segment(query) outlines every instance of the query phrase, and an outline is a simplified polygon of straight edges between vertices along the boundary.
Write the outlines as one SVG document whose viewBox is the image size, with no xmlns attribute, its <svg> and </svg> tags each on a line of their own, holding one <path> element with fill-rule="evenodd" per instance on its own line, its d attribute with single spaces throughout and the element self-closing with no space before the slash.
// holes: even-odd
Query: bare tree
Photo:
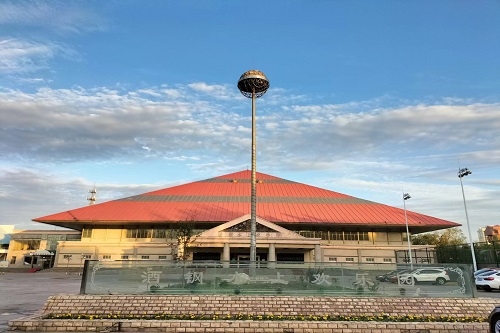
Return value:
<svg viewBox="0 0 500 333">
<path fill-rule="evenodd" d="M 194 221 L 190 221 L 188 222 L 182 222 L 178 224 L 177 233 L 177 253 L 176 260 L 186 261 L 189 257 L 187 250 L 190 242 L 195 240 L 196 236 L 194 233 Z"/>
</svg>

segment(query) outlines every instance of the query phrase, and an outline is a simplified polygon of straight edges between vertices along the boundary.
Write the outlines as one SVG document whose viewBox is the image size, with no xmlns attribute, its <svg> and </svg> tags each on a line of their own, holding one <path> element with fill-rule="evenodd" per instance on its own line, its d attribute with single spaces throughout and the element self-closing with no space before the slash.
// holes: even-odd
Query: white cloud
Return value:
<svg viewBox="0 0 500 333">
<path fill-rule="evenodd" d="M 279 175 L 283 172 L 317 174 L 317 179 L 332 179 L 332 183 L 317 181 L 317 185 L 354 195 L 362 189 L 367 193 L 374 192 L 373 197 L 362 198 L 395 205 L 399 204 L 399 185 L 405 183 L 405 189 L 421 201 L 412 200 L 415 210 L 442 218 L 461 221 L 460 201 L 457 197 L 457 159 L 473 170 L 473 177 L 467 180 L 471 204 L 480 216 L 482 222 L 494 220 L 485 216 L 493 200 L 498 183 L 495 172 L 499 162 L 500 115 L 499 104 L 438 105 L 415 105 L 393 108 L 381 108 L 374 102 L 363 102 L 359 105 L 373 105 L 373 109 L 361 112 L 345 111 L 345 106 L 327 105 L 301 106 L 285 105 L 291 113 L 263 105 L 257 123 L 258 169 Z M 130 91 L 119 88 L 106 87 L 61 89 L 42 88 L 34 93 L 12 90 L 0 90 L 0 154 L 12 165 L 56 165 L 60 168 L 68 163 L 141 163 L 145 160 L 160 161 L 177 168 L 188 168 L 191 172 L 204 176 L 237 171 L 250 167 L 250 115 L 239 115 L 240 96 L 222 101 L 203 94 L 190 94 L 191 86 L 177 85 L 172 95 L 164 94 L 165 86 Z M 9 192 L 4 186 L 2 196 Z M 391 195 L 398 199 L 392 203 Z"/>
<path fill-rule="evenodd" d="M 214 98 L 222 100 L 227 100 L 235 98 L 235 90 L 230 87 L 226 85 L 211 85 L 204 82 L 196 82 L 186 85 L 196 92 L 200 92 L 204 94 L 208 95 Z"/>
<path fill-rule="evenodd" d="M 34 218 L 56 213 L 65 209 L 72 209 L 88 205 L 87 197 L 89 189 L 93 187 L 93 182 L 80 178 L 63 178 L 58 175 L 36 168 L 0 168 L 0 208 L 3 220 L 15 225 L 16 229 L 29 229 L 54 228 L 51 226 L 30 222 Z M 169 185 L 149 184 L 95 184 L 98 191 L 97 198 L 98 203 L 160 189 Z"/>
<path fill-rule="evenodd" d="M 179 99 L 183 97 L 184 97 L 184 95 L 182 91 L 177 89 L 164 89 L 162 92 L 169 98 L 175 99 Z"/>
<path fill-rule="evenodd" d="M 45 44 L 15 39 L 0 39 L 0 73 L 6 74 L 17 73 L 27 73 L 32 72 L 49 67 L 49 61 L 55 57 L 57 53 L 61 52 L 61 48 L 54 44 Z"/>
<path fill-rule="evenodd" d="M 214 104 L 202 96 L 193 96 L 187 100 L 182 92 L 177 100 L 163 94 L 164 88 L 148 88 L 135 91 L 123 91 L 105 88 L 87 89 L 76 87 L 72 89 L 41 89 L 32 94 L 14 90 L 0 91 L 0 112 L 3 122 L 1 151 L 7 154 L 41 158 L 73 160 L 141 154 L 145 150 L 162 154 L 186 149 L 196 151 L 207 149 L 214 153 L 242 153 L 249 139 L 250 119 L 231 112 L 235 100 L 229 100 L 223 105 Z M 365 159 L 373 159 L 382 153 L 392 164 L 398 155 L 406 157 L 410 149 L 412 158 L 432 160 L 456 159 L 458 155 L 487 164 L 500 161 L 499 147 L 500 139 L 500 105 L 473 104 L 469 105 L 421 105 L 392 109 L 377 108 L 372 112 L 353 113 L 335 112 L 342 107 L 316 105 L 308 115 L 267 111 L 266 115 L 258 118 L 259 154 L 274 156 L 282 154 L 299 168 L 313 160 L 317 166 L 326 165 L 333 159 L 353 158 L 361 153 Z M 291 109 L 305 110 L 308 106 L 298 107 L 291 105 Z M 185 87 L 179 86 L 175 91 L 182 91 Z"/>
<path fill-rule="evenodd" d="M 102 16 L 92 10 L 82 2 L 74 1 L 7 1 L 0 4 L 0 24 L 21 26 L 24 27 L 28 26 L 48 29 L 55 32 L 62 33 L 78 33 L 90 31 L 99 31 L 105 29 L 106 23 Z"/>
</svg>

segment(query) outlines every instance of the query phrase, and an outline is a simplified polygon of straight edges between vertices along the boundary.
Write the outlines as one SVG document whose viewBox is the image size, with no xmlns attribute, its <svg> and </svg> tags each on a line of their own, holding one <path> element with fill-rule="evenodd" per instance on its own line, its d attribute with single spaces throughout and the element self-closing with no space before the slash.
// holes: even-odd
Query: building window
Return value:
<svg viewBox="0 0 500 333">
<path fill-rule="evenodd" d="M 126 239 L 127 238 L 137 238 L 137 229 L 127 229 Z"/>
<path fill-rule="evenodd" d="M 81 235 L 76 234 L 78 235 L 69 234 L 71 235 L 66 235 L 66 241 L 80 241 L 81 239 Z"/>
<path fill-rule="evenodd" d="M 137 232 L 137 238 L 151 238 L 152 236 L 152 229 L 138 229 Z"/>
<path fill-rule="evenodd" d="M 93 229 L 89 228 L 84 228 L 82 232 L 82 236 L 80 237 L 85 238 L 90 238 L 92 237 L 92 233 Z"/>
<path fill-rule="evenodd" d="M 103 259 L 111 259 L 111 255 L 103 255 Z"/>
<path fill-rule="evenodd" d="M 14 244 L 14 249 L 15 251 L 26 250 L 38 250 L 40 246 L 40 240 L 16 240 Z"/>
<path fill-rule="evenodd" d="M 153 238 L 167 239 L 167 230 L 165 229 L 154 229 L 153 232 Z"/>
<path fill-rule="evenodd" d="M 369 233 L 367 232 L 359 232 L 359 240 L 362 241 L 367 241 L 371 240 L 369 238 Z"/>
<path fill-rule="evenodd" d="M 145 260 L 149 260 L 150 256 L 148 255 L 144 255 L 140 257 L 142 258 L 141 259 Z"/>
<path fill-rule="evenodd" d="M 369 257 L 371 258 L 365 258 L 365 261 L 368 262 L 374 262 L 375 261 L 373 257 Z"/>
<path fill-rule="evenodd" d="M 352 231 L 348 231 L 344 233 L 344 239 L 347 241 L 357 241 L 358 239 L 358 232 Z"/>
<path fill-rule="evenodd" d="M 167 260 L 167 256 L 165 255 L 160 255 L 159 258 L 159 260 Z"/>
<path fill-rule="evenodd" d="M 12 256 L 10 262 L 10 264 L 15 264 L 16 262 L 16 256 Z"/>
<path fill-rule="evenodd" d="M 72 260 L 72 255 L 70 254 L 67 254 L 63 255 L 63 258 L 69 261 L 71 258 Z"/>
<path fill-rule="evenodd" d="M 129 259 L 129 255 L 122 255 L 121 258 L 123 260 L 128 260 Z"/>
<path fill-rule="evenodd" d="M 392 258 L 384 258 L 384 260 L 382 261 L 387 262 L 392 262 Z"/>
<path fill-rule="evenodd" d="M 348 257 L 347 259 L 346 257 L 346 262 L 354 262 L 354 258 L 350 257 Z"/>
<path fill-rule="evenodd" d="M 315 235 L 314 231 L 303 230 L 298 232 L 299 234 L 300 235 L 307 238 L 315 238 Z"/>
<path fill-rule="evenodd" d="M 342 231 L 338 232 L 340 231 L 333 231 L 335 232 L 330 232 L 330 240 L 337 240 L 342 241 L 343 239 L 343 233 Z"/>
<path fill-rule="evenodd" d="M 87 259 L 91 259 L 91 255 L 86 254 L 82 254 L 82 259 L 85 259 L 83 260 Z"/>
<path fill-rule="evenodd" d="M 327 259 L 331 262 L 337 262 L 337 257 L 330 257 Z"/>
</svg>

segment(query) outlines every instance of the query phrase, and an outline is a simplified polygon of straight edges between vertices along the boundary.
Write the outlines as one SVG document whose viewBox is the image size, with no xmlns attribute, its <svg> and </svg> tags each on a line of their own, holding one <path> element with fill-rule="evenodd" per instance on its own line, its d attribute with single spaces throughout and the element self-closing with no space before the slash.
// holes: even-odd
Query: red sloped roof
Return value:
<svg viewBox="0 0 500 333">
<path fill-rule="evenodd" d="M 250 213 L 251 171 L 247 170 L 199 181 L 76 209 L 34 219 L 34 221 L 68 227 L 85 224 L 102 224 L 153 223 L 186 221 L 213 222 L 225 222 Z M 282 224 L 294 223 L 381 226 L 405 226 L 404 210 L 308 185 L 287 180 L 257 172 L 257 216 L 272 222 Z M 408 222 L 411 227 L 426 231 L 458 226 L 460 224 L 409 211 L 407 211 Z"/>
</svg>

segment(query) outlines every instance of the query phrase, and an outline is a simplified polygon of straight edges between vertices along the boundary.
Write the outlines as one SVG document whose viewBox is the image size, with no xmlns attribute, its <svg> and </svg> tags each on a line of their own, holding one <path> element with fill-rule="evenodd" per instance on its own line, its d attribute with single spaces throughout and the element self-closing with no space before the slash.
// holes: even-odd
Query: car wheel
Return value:
<svg viewBox="0 0 500 333">
<path fill-rule="evenodd" d="M 500 315 L 497 315 L 493 317 L 490 322 L 490 332 L 493 333 L 500 333 Z"/>
<path fill-rule="evenodd" d="M 437 278 L 436 283 L 439 285 L 444 285 L 446 283 L 446 279 L 445 279 L 441 277 L 439 278 Z"/>
<path fill-rule="evenodd" d="M 487 285 L 486 284 L 483 288 L 485 291 L 490 292 L 492 291 L 491 287 Z"/>
</svg>

